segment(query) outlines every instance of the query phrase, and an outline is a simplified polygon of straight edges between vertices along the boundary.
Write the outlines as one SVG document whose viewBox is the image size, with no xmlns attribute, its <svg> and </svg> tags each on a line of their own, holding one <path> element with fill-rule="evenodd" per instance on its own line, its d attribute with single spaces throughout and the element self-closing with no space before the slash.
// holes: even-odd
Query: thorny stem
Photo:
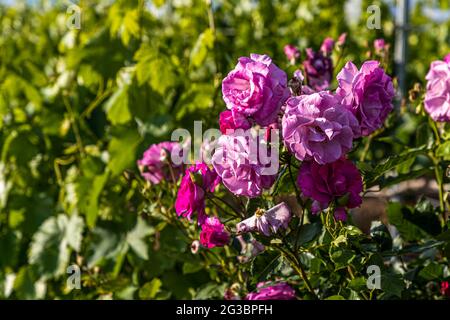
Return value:
<svg viewBox="0 0 450 320">
<path fill-rule="evenodd" d="M 208 198 L 214 205 L 225 213 L 227 214 L 230 212 L 228 212 L 221 207 L 218 203 L 214 201 L 212 197 L 208 197 Z M 236 218 L 240 218 L 241 217 L 234 212 L 236 211 L 232 211 L 231 215 L 234 217 L 232 219 Z"/>
<path fill-rule="evenodd" d="M 214 199 L 219 201 L 225 205 L 230 209 L 232 210 L 232 212 L 236 213 L 236 217 L 242 217 L 243 215 L 233 207 L 233 206 L 223 199 L 219 197 L 218 197 L 211 193 L 207 193 L 208 198 L 212 201 Z"/>
<path fill-rule="evenodd" d="M 291 182 L 293 184 L 297 200 L 303 209 L 304 205 L 303 201 L 301 198 L 300 193 L 298 189 L 297 185 L 293 176 L 291 166 L 291 158 L 289 158 L 288 161 L 288 169 Z"/>
<path fill-rule="evenodd" d="M 74 112 L 66 96 L 64 96 L 63 99 L 64 104 L 69 114 L 70 119 L 69 120 L 75 136 L 77 146 L 81 155 L 83 156 L 85 155 L 84 148 L 79 130 L 76 120 Z"/>
<path fill-rule="evenodd" d="M 432 160 L 434 167 L 436 181 L 438 185 L 439 199 L 439 203 L 440 209 L 442 216 L 442 225 L 445 226 L 446 220 L 446 207 L 444 199 L 445 190 L 444 189 L 443 173 L 440 169 L 440 162 L 438 157 L 437 157 L 435 152 L 429 154 L 429 158 Z M 441 143 L 441 141 L 438 129 L 436 124 L 429 116 L 429 123 L 434 133 L 437 145 L 439 146 Z"/>
<path fill-rule="evenodd" d="M 275 247 L 284 254 L 286 258 L 294 269 L 304 281 L 307 288 L 313 296 L 317 299 L 318 299 L 318 297 L 314 291 L 311 284 L 308 279 L 307 275 L 302 264 L 296 257 L 294 253 L 290 252 L 282 247 L 281 246 L 277 246 Z"/>
</svg>

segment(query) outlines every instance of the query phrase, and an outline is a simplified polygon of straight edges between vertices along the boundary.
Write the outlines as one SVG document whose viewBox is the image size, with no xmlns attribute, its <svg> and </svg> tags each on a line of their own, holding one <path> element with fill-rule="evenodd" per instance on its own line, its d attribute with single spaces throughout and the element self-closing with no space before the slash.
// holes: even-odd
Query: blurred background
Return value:
<svg viewBox="0 0 450 320">
<path fill-rule="evenodd" d="M 218 114 L 225 108 L 220 91 L 221 80 L 234 66 L 238 58 L 253 53 L 266 53 L 291 77 L 296 67 L 289 64 L 283 52 L 285 44 L 293 44 L 303 52 L 308 47 L 318 50 L 325 36 L 337 40 L 342 33 L 348 33 L 343 52 L 334 53 L 335 75 L 349 59 L 358 64 L 374 56 L 373 40 L 383 38 L 390 45 L 385 63 L 388 73 L 395 75 L 404 68 L 405 88 L 409 89 L 417 82 L 423 82 L 430 64 L 450 52 L 450 2 L 446 0 L 409 0 L 409 10 L 399 10 L 396 1 L 336 0 L 220 0 L 18 1 L 0 1 L 0 298 L 45 299 L 112 299 L 221 298 L 225 284 L 218 288 L 220 274 L 213 269 L 206 271 L 177 230 L 158 215 L 156 208 L 172 208 L 162 189 L 154 191 L 154 199 L 142 195 L 137 177 L 136 161 L 150 144 L 168 139 L 175 128 L 193 129 L 193 120 L 202 120 L 204 128 L 218 127 Z M 401 144 L 419 145 L 416 134 L 421 118 L 407 113 L 398 120 L 399 126 L 387 132 L 397 137 Z M 380 159 L 400 146 L 376 142 L 368 159 Z M 380 28 L 369 29 L 366 22 L 374 14 L 366 9 L 375 4 L 380 10 Z M 67 286 L 67 280 L 79 268 L 81 277 L 80 289 Z M 404 41 L 405 56 L 398 66 L 394 64 L 395 48 Z M 410 18 L 407 24 L 395 26 L 399 15 Z M 408 32 L 399 38 L 402 29 Z"/>
</svg>

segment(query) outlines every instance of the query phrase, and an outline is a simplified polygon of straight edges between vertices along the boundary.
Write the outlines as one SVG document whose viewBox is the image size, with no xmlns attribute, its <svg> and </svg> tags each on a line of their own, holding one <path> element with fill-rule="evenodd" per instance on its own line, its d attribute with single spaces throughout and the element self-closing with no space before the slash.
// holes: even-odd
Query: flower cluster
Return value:
<svg viewBox="0 0 450 320">
<path fill-rule="evenodd" d="M 330 90 L 333 72 L 332 54 L 335 49 L 340 51 L 345 42 L 345 34 L 336 43 L 331 37 L 324 40 L 318 52 L 308 48 L 303 62 L 288 84 L 287 75 L 266 55 L 252 54 L 248 57 L 240 57 L 236 66 L 222 81 L 223 98 L 227 109 L 219 114 L 219 124 L 222 134 L 215 142 L 212 157 L 212 168 L 201 161 L 187 168 L 179 185 L 175 208 L 177 215 L 191 220 L 195 214 L 200 227 L 199 238 L 192 243 L 191 252 L 197 253 L 200 245 L 208 249 L 225 246 L 230 242 L 232 226 L 225 226 L 217 216 L 207 216 L 206 203 L 217 205 L 213 200 L 220 200 L 234 211 L 232 220 L 239 216 L 245 217 L 235 225 L 235 237 L 242 247 L 240 261 L 244 263 L 265 249 L 260 237 L 282 236 L 290 230 L 289 224 L 292 218 L 291 210 L 284 201 L 267 210 L 259 208 L 250 210 L 237 197 L 255 198 L 272 188 L 281 174 L 278 166 L 273 166 L 273 161 L 279 162 L 278 152 L 279 145 L 273 142 L 274 130 L 281 129 L 282 146 L 300 161 L 297 182 L 302 197 L 311 199 L 311 211 L 316 214 L 328 208 L 332 208 L 336 220 L 346 220 L 346 209 L 358 207 L 362 203 L 361 194 L 363 190 L 362 178 L 357 168 L 347 157 L 347 153 L 352 150 L 355 139 L 368 135 L 381 128 L 393 106 L 394 91 L 392 81 L 376 61 L 365 61 L 359 70 L 351 61 L 337 74 L 338 86 L 334 92 Z M 138 163 L 140 167 L 146 165 L 150 172 L 143 173 L 154 183 L 166 177 L 164 153 L 165 147 L 152 146 Z M 295 299 L 295 291 L 286 283 L 281 282 L 271 286 L 263 282 L 257 285 L 256 291 L 248 294 L 246 299 L 253 300 L 276 299 Z M 429 93 L 428 104 L 436 104 L 442 99 L 448 99 L 448 85 L 449 65 L 443 61 L 430 71 L 429 80 L 439 84 L 440 90 Z M 241 212 L 222 199 L 213 194 L 220 183 L 233 195 Z M 295 65 L 301 57 L 300 49 L 288 44 L 284 49 L 289 62 Z M 251 250 L 247 253 L 248 245 L 243 236 L 250 237 Z M 179 176 L 180 172 L 171 167 L 171 175 Z M 379 50 L 386 45 L 379 40 L 376 45 Z M 290 160 L 283 165 L 291 167 Z M 262 128 L 263 134 L 257 132 Z"/>
</svg>

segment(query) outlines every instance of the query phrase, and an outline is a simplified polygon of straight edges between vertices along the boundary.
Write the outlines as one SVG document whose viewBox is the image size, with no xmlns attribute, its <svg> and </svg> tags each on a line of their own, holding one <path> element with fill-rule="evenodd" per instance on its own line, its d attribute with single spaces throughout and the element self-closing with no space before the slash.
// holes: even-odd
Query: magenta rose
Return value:
<svg viewBox="0 0 450 320">
<path fill-rule="evenodd" d="M 249 293 L 246 297 L 246 300 L 292 300 L 296 299 L 295 290 L 286 283 L 285 282 L 281 282 L 271 286 L 266 282 L 259 282 L 257 286 L 256 292 Z"/>
<path fill-rule="evenodd" d="M 354 113 L 359 122 L 361 129 L 361 134 L 365 136 L 369 135 L 376 130 L 380 128 L 390 112 L 392 111 L 393 107 L 392 101 L 395 94 L 392 80 L 379 65 L 379 61 L 367 61 L 362 64 L 360 71 L 352 62 L 348 62 L 340 72 L 337 77 L 339 84 L 336 92 L 337 96 L 341 99 L 341 103 Z"/>
<path fill-rule="evenodd" d="M 240 114 L 240 113 L 233 110 L 228 110 L 221 112 L 219 116 L 219 123 L 220 129 L 223 134 L 226 134 L 228 129 L 230 134 L 232 132 L 236 129 L 240 128 L 245 130 L 251 128 L 251 124 L 244 115 Z"/>
<path fill-rule="evenodd" d="M 320 48 L 320 51 L 326 56 L 330 56 L 333 50 L 334 46 L 334 40 L 330 37 L 326 37 L 328 38 L 325 38 Z"/>
<path fill-rule="evenodd" d="M 202 224 L 206 218 L 205 211 L 205 197 L 207 192 L 214 192 L 215 188 L 220 182 L 220 177 L 204 163 L 197 163 L 186 170 L 185 174 L 182 178 L 175 203 L 175 209 L 178 216 L 182 216 L 187 218 L 190 220 L 193 214 L 197 212 L 198 218 L 198 223 Z"/>
<path fill-rule="evenodd" d="M 425 109 L 434 121 L 445 122 L 450 122 L 450 61 L 449 63 L 442 61 L 435 61 L 431 63 L 430 69 L 426 77 L 427 81 L 427 88 L 424 103 Z"/>
<path fill-rule="evenodd" d="M 304 196 L 314 199 L 313 212 L 318 212 L 328 207 L 332 201 L 336 201 L 336 205 L 339 207 L 336 211 L 336 218 L 340 220 L 345 220 L 345 212 L 342 207 L 353 208 L 358 207 L 362 202 L 360 194 L 363 188 L 362 179 L 359 171 L 355 165 L 349 160 L 342 158 L 332 163 L 320 165 L 312 161 L 303 162 L 300 168 L 297 182 Z"/>
<path fill-rule="evenodd" d="M 232 70 L 222 82 L 222 88 L 223 98 L 228 109 L 238 112 L 247 117 L 251 117 L 258 125 L 265 126 L 275 122 L 281 106 L 285 101 L 289 95 L 289 91 L 287 87 L 287 75 L 272 62 L 271 58 L 266 55 L 251 54 L 250 58 L 246 57 L 241 57 L 234 70 Z"/>
<path fill-rule="evenodd" d="M 306 49 L 307 59 L 303 61 L 303 65 L 307 76 L 309 86 L 316 91 L 326 90 L 330 85 L 333 73 L 333 67 L 331 59 L 328 57 L 323 55 L 322 51 L 315 52 L 310 48 Z"/>
<path fill-rule="evenodd" d="M 448 62 L 446 63 L 450 63 L 450 53 L 446 55 L 443 59 L 443 61 Z"/>
<path fill-rule="evenodd" d="M 441 285 L 440 291 L 443 296 L 445 296 L 450 297 L 450 286 L 448 281 L 443 281 L 442 280 Z"/>
<path fill-rule="evenodd" d="M 323 91 L 322 92 L 292 97 L 287 101 L 287 106 L 282 121 L 282 132 L 285 146 L 300 160 L 308 160 L 312 159 L 321 164 L 329 163 L 337 160 L 352 148 L 353 139 L 359 135 L 359 127 L 358 122 L 352 113 L 342 106 L 332 94 Z"/>
<path fill-rule="evenodd" d="M 271 170 L 273 164 L 269 153 L 263 152 L 259 152 L 259 148 L 264 147 L 264 143 L 259 140 L 254 137 L 248 137 L 243 135 L 234 134 L 230 135 L 222 135 L 219 139 L 214 153 L 212 157 L 212 163 L 217 173 L 222 179 L 223 183 L 233 194 L 254 197 L 261 195 L 263 189 L 269 189 L 275 181 L 277 174 L 277 170 Z"/>
<path fill-rule="evenodd" d="M 168 180 L 172 180 L 172 173 L 173 175 L 173 179 L 178 180 L 182 172 L 183 166 L 181 165 L 175 165 L 171 160 L 171 153 L 174 152 L 181 151 L 181 148 L 178 142 L 160 142 L 162 143 L 152 145 L 143 153 L 143 158 L 137 161 L 138 167 L 143 178 L 153 184 L 159 184 L 163 179 Z"/>
<path fill-rule="evenodd" d="M 224 229 L 224 226 L 217 217 L 208 217 L 201 226 L 202 230 L 200 234 L 200 243 L 205 247 L 209 249 L 217 246 L 221 247 L 229 243 L 230 237 L 229 233 Z"/>
</svg>

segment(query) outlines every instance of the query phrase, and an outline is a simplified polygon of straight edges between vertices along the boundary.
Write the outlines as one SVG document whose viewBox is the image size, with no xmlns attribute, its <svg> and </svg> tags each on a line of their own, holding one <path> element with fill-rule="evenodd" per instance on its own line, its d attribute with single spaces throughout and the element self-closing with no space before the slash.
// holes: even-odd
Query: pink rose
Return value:
<svg viewBox="0 0 450 320">
<path fill-rule="evenodd" d="M 285 282 L 281 282 L 271 286 L 268 285 L 268 282 L 259 282 L 257 286 L 256 292 L 249 293 L 246 297 L 246 300 L 291 300 L 296 299 L 295 294 L 295 290 L 286 283 Z"/>
<path fill-rule="evenodd" d="M 231 110 L 228 110 L 221 112 L 219 116 L 219 123 L 220 129 L 223 134 L 227 134 L 227 130 L 231 130 L 228 132 L 232 132 L 236 129 L 240 128 L 245 130 L 251 128 L 251 124 L 247 119 L 247 118 L 238 112 Z"/>
<path fill-rule="evenodd" d="M 450 53 L 446 55 L 443 59 L 443 61 L 448 62 L 446 63 L 450 63 Z"/>
<path fill-rule="evenodd" d="M 223 184 L 233 193 L 237 195 L 242 195 L 250 197 L 255 197 L 261 195 L 263 189 L 269 189 L 275 181 L 278 172 L 272 172 L 266 168 L 271 166 L 271 158 L 265 158 L 266 152 L 258 152 L 259 149 L 265 145 L 261 143 L 255 143 L 262 141 L 250 140 L 255 138 L 251 138 L 241 135 L 233 134 L 231 135 L 222 135 L 218 140 L 217 146 L 212 157 L 212 163 L 217 173 L 222 179 Z"/>
<path fill-rule="evenodd" d="M 217 246 L 221 247 L 229 243 L 230 237 L 229 233 L 224 229 L 224 226 L 217 217 L 208 217 L 202 225 L 202 230 L 200 234 L 200 241 L 203 246 L 209 249 Z"/>
<path fill-rule="evenodd" d="M 284 143 L 289 150 L 300 160 L 306 160 L 313 159 L 320 164 L 329 163 L 337 160 L 352 148 L 353 139 L 359 135 L 359 127 L 358 122 L 351 112 L 341 105 L 335 97 L 327 92 L 321 92 L 303 96 L 291 97 L 287 102 L 287 106 L 282 121 L 282 130 Z"/>
<path fill-rule="evenodd" d="M 336 218 L 340 220 L 345 220 L 345 214 L 344 207 L 351 208 L 358 207 L 362 202 L 360 194 L 363 188 L 362 179 L 359 171 L 355 165 L 349 160 L 343 158 L 332 163 L 320 165 L 312 161 L 303 162 L 300 169 L 297 182 L 304 196 L 308 197 L 316 201 L 312 211 L 317 212 L 326 208 L 335 200 L 338 207 L 343 207 L 336 210 Z"/>
<path fill-rule="evenodd" d="M 450 122 L 450 62 L 438 61 L 431 62 L 430 70 L 426 76 L 427 82 L 426 92 L 424 104 L 425 109 L 434 121 L 445 122 Z"/>
<path fill-rule="evenodd" d="M 289 91 L 287 87 L 287 75 L 272 62 L 271 58 L 266 55 L 251 54 L 250 58 L 246 57 L 241 57 L 234 70 L 232 70 L 222 82 L 222 88 L 223 98 L 228 109 L 238 112 L 245 116 L 250 117 L 259 125 L 265 126 L 276 121 L 277 115 L 281 106 L 285 101 L 289 95 Z"/>
<path fill-rule="evenodd" d="M 360 71 L 351 61 L 347 63 L 337 76 L 339 86 L 335 94 L 341 99 L 341 103 L 354 113 L 359 122 L 361 129 L 361 134 L 365 136 L 369 135 L 382 126 L 388 115 L 392 111 L 393 107 L 392 101 L 395 93 L 391 78 L 379 66 L 379 61 L 367 61 L 362 64 Z"/>
<path fill-rule="evenodd" d="M 171 160 L 171 153 L 174 152 L 181 151 L 181 148 L 178 142 L 160 142 L 162 143 L 152 145 L 143 153 L 143 158 L 137 161 L 137 164 L 143 178 L 153 184 L 159 184 L 163 179 L 168 180 L 172 180 L 172 177 L 171 170 L 176 181 L 181 174 L 183 167 L 182 165 L 175 165 Z"/>
<path fill-rule="evenodd" d="M 220 177 L 204 163 L 197 163 L 187 169 L 182 179 L 175 203 L 175 209 L 178 216 L 182 216 L 187 218 L 190 220 L 195 211 L 198 215 L 198 223 L 202 224 L 206 218 L 205 209 L 205 196 L 207 192 L 214 192 L 215 188 L 220 182 Z"/>
</svg>

